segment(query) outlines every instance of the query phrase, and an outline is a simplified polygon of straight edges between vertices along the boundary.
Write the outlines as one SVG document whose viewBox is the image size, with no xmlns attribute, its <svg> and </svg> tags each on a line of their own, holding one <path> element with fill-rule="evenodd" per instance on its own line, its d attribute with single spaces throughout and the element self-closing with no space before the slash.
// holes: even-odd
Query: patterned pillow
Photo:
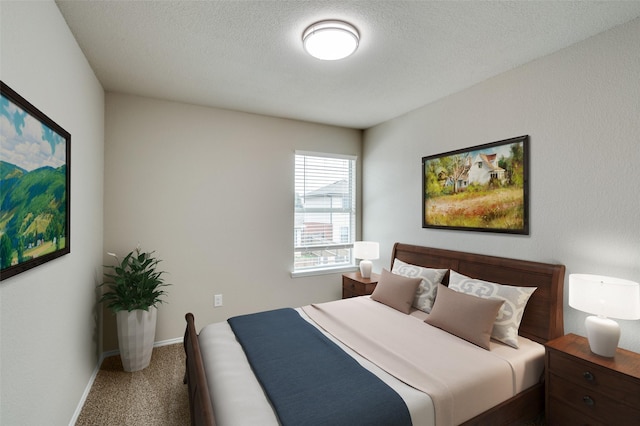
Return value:
<svg viewBox="0 0 640 426">
<path fill-rule="evenodd" d="M 530 297 L 536 289 L 535 287 L 519 287 L 499 284 L 471 278 L 463 275 L 451 270 L 449 281 L 449 288 L 461 292 L 484 298 L 493 299 L 504 300 L 505 302 L 500 309 L 493 327 L 491 336 L 495 339 L 515 348 L 518 348 L 518 330 L 527 303 Z"/>
<path fill-rule="evenodd" d="M 413 278 L 418 277 L 423 278 L 417 290 L 413 303 L 414 307 L 427 313 L 430 313 L 436 296 L 437 286 L 442 280 L 448 269 L 432 269 L 406 263 L 398 259 L 394 259 L 392 270 L 395 274 Z"/>
</svg>

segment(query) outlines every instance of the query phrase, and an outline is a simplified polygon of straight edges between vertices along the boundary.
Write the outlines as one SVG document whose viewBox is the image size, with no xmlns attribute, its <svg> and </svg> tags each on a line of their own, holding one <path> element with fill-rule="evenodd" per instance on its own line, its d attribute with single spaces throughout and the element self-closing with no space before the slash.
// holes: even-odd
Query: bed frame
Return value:
<svg viewBox="0 0 640 426">
<path fill-rule="evenodd" d="M 538 288 L 529 299 L 519 330 L 520 335 L 540 343 L 545 343 L 550 340 L 563 335 L 563 294 L 565 265 L 550 264 L 490 256 L 397 243 L 393 247 L 391 262 L 396 258 L 408 263 L 431 268 L 452 269 L 464 275 L 479 279 L 505 284 Z M 184 340 L 186 359 L 185 382 L 188 386 L 192 425 L 205 426 L 215 425 L 215 419 L 209 393 L 193 315 L 189 312 L 186 316 L 187 324 Z M 541 382 L 464 423 L 465 426 L 476 425 L 511 425 L 534 418 L 544 412 L 544 384 L 541 377 Z M 448 272 L 442 283 L 448 284 Z"/>
</svg>

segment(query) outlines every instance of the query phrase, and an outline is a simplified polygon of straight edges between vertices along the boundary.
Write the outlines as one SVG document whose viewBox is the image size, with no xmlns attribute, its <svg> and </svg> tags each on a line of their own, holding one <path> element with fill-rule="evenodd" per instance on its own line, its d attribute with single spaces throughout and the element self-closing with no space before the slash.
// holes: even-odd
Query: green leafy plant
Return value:
<svg viewBox="0 0 640 426">
<path fill-rule="evenodd" d="M 167 293 L 160 288 L 170 285 L 163 282 L 162 274 L 166 272 L 156 270 L 159 260 L 152 255 L 156 252 L 143 252 L 139 246 L 120 261 L 115 253 L 108 253 L 120 263 L 115 265 L 105 265 L 104 267 L 111 271 L 104 274 L 107 280 L 100 285 L 107 288 L 99 301 L 106 304 L 114 313 L 122 310 L 131 311 L 139 309 L 148 311 L 150 307 L 162 302 L 161 297 Z"/>
</svg>

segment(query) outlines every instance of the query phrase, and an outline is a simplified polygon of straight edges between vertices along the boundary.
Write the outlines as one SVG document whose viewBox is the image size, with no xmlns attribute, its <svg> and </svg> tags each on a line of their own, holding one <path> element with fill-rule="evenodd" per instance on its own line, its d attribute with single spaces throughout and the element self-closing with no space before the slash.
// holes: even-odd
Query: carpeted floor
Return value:
<svg viewBox="0 0 640 426">
<path fill-rule="evenodd" d="M 190 425 L 190 420 L 187 387 L 183 384 L 185 357 L 182 343 L 154 348 L 150 366 L 141 371 L 130 373 L 123 371 L 120 356 L 114 356 L 105 358 L 75 425 L 165 425 L 169 426 Z"/>
</svg>

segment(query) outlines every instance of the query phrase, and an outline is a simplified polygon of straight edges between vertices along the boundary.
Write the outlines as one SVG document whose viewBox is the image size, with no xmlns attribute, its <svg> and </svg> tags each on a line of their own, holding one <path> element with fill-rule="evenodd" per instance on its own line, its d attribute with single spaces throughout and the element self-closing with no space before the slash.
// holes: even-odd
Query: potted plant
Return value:
<svg viewBox="0 0 640 426">
<path fill-rule="evenodd" d="M 107 253 L 115 258 L 118 263 L 114 265 L 104 265 L 110 272 L 105 273 L 106 281 L 100 285 L 106 288 L 100 300 L 116 315 L 118 342 L 124 371 L 137 371 L 145 368 L 149 365 L 154 344 L 157 315 L 157 304 L 164 302 L 160 298 L 167 293 L 161 288 L 170 285 L 164 283 L 162 276 L 165 272 L 156 270 L 159 260 L 152 255 L 156 252 L 143 252 L 139 246 L 120 261 L 115 253 Z"/>
</svg>

